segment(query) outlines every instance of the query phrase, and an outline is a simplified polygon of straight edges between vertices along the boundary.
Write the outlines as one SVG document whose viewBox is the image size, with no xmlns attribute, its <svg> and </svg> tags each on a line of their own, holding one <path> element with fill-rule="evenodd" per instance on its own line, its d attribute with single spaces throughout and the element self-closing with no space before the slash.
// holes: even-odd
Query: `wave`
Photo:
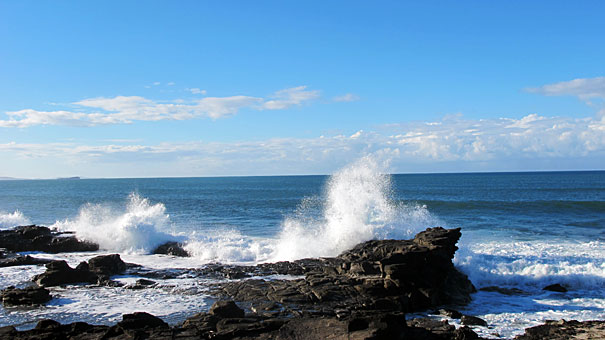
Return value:
<svg viewBox="0 0 605 340">
<path fill-rule="evenodd" d="M 271 261 L 291 260 L 309 257 L 335 256 L 359 243 L 373 239 L 398 238 L 412 237 L 415 233 L 428 227 L 442 224 L 439 220 L 430 214 L 425 206 L 396 203 L 392 198 L 391 176 L 383 174 L 385 166 L 372 156 L 366 156 L 337 172 L 328 179 L 323 199 L 309 198 L 302 201 L 296 214 L 284 219 Z"/>
<path fill-rule="evenodd" d="M 602 291 L 605 287 L 605 243 L 600 241 L 580 242 L 547 242 L 541 241 L 503 242 L 491 241 L 493 242 L 471 243 L 465 242 L 456 253 L 455 263 L 462 271 L 466 273 L 474 284 L 479 287 L 492 286 L 513 287 L 535 292 L 550 284 L 562 284 L 576 290 L 581 289 Z"/>
<path fill-rule="evenodd" d="M 0 212 L 0 229 L 6 229 L 22 225 L 29 225 L 31 224 L 30 220 L 26 217 L 18 210 L 17 210 L 12 213 L 6 213 Z"/>
<path fill-rule="evenodd" d="M 164 204 L 160 203 L 151 204 L 148 199 L 141 197 L 133 192 L 128 198 L 123 211 L 116 211 L 108 205 L 88 203 L 81 208 L 78 215 L 75 219 L 68 219 L 56 222 L 53 226 L 59 230 L 75 231 L 78 238 L 99 244 L 100 248 L 105 250 L 129 253 L 149 253 L 162 244 L 169 241 L 183 241 L 182 237 L 175 236 L 167 232 L 170 225 Z"/>
</svg>

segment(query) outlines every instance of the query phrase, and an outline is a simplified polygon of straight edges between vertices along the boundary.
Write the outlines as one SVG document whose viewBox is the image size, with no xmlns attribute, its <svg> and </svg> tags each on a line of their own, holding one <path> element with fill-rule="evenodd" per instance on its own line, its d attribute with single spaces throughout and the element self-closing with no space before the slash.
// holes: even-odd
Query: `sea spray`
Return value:
<svg viewBox="0 0 605 340">
<path fill-rule="evenodd" d="M 0 229 L 6 229 L 22 225 L 27 225 L 31 224 L 30 220 L 23 215 L 18 209 L 12 213 L 8 213 L 0 212 Z"/>
<path fill-rule="evenodd" d="M 163 203 L 150 203 L 148 199 L 142 197 L 134 193 L 130 193 L 124 211 L 117 211 L 106 205 L 89 203 L 80 208 L 78 216 L 74 219 L 68 219 L 57 222 L 52 226 L 60 230 L 75 231 L 78 238 L 99 244 L 102 249 L 113 251 L 131 253 L 148 253 L 164 242 L 180 240 L 176 237 L 165 232 L 169 225 L 169 217 L 166 213 L 166 209 Z"/>
<path fill-rule="evenodd" d="M 317 205 L 317 200 L 310 199 L 304 200 L 296 214 L 285 219 L 271 260 L 290 260 L 308 257 L 335 256 L 359 243 L 373 239 L 412 237 L 416 231 L 439 224 L 438 220 L 430 215 L 425 206 L 409 205 L 392 201 L 391 176 L 384 174 L 385 166 L 372 156 L 366 156 L 332 175 L 327 184 L 321 209 L 323 214 L 317 215 L 309 208 Z"/>
</svg>

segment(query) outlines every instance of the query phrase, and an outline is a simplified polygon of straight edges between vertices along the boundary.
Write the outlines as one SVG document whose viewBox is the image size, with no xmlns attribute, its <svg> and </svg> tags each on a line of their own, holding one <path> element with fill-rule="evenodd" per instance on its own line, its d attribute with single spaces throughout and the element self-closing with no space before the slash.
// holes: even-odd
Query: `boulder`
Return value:
<svg viewBox="0 0 605 340">
<path fill-rule="evenodd" d="M 71 268 L 63 259 L 59 261 L 52 261 L 46 265 L 47 270 L 44 273 L 34 276 L 33 281 L 37 283 L 38 285 L 46 287 L 63 285 L 67 284 L 84 283 L 96 283 L 98 280 L 98 276 L 94 273 L 86 269 L 80 267 L 75 269 Z"/>
<path fill-rule="evenodd" d="M 183 247 L 181 243 L 175 242 L 167 242 L 157 247 L 153 252 L 153 254 L 163 254 L 176 256 L 181 257 L 189 257 L 190 255 Z"/>
<path fill-rule="evenodd" d="M 29 287 L 21 289 L 16 288 L 11 286 L 3 290 L 0 294 L 2 302 L 5 306 L 35 305 L 40 305 L 45 303 L 51 300 L 52 298 L 48 289 L 41 287 Z"/>
<path fill-rule="evenodd" d="M 240 308 L 232 301 L 217 301 L 212 305 L 210 309 L 209 314 L 217 316 L 221 318 L 242 318 L 245 316 L 245 312 Z"/>
<path fill-rule="evenodd" d="M 103 275 L 110 276 L 119 274 L 123 273 L 126 269 L 126 265 L 120 257 L 119 254 L 111 254 L 109 255 L 103 255 L 94 257 L 89 260 L 88 263 L 89 270 L 98 274 Z"/>
<path fill-rule="evenodd" d="M 123 273 L 127 265 L 123 262 L 118 254 L 112 254 L 110 255 L 103 255 L 94 257 L 87 262 L 82 262 L 74 269 L 69 266 L 65 261 L 52 261 L 46 265 L 47 269 L 44 273 L 34 276 L 33 281 L 42 286 L 54 286 L 79 283 L 96 283 L 101 282 L 107 284 L 111 284 L 109 276 Z"/>
<path fill-rule="evenodd" d="M 564 293 L 568 291 L 567 288 L 559 284 L 551 284 L 553 285 L 549 285 L 543 288 L 543 290 L 549 291 L 558 292 Z"/>
</svg>

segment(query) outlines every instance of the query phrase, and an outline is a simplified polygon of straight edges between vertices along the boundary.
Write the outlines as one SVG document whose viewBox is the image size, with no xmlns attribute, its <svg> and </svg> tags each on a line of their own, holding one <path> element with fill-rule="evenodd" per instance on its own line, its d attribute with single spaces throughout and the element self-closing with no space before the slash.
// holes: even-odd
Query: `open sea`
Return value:
<svg viewBox="0 0 605 340">
<path fill-rule="evenodd" d="M 491 328 L 475 328 L 483 337 L 508 338 L 548 319 L 605 319 L 605 171 L 568 172 L 430 174 L 384 175 L 385 170 L 370 159 L 362 159 L 329 176 L 305 176 L 48 180 L 18 180 L 0 181 L 0 228 L 10 228 L 17 225 L 36 224 L 77 232 L 77 237 L 99 243 L 102 250 L 96 253 L 55 254 L 33 253 L 35 257 L 65 259 L 73 266 L 100 253 L 120 253 L 124 260 L 157 269 L 199 268 L 209 263 L 251 264 L 272 261 L 336 255 L 362 241 L 387 238 L 406 239 L 429 226 L 461 227 L 463 236 L 455 260 L 457 267 L 467 274 L 477 288 L 493 286 L 518 289 L 523 292 L 511 295 L 479 290 L 468 306 L 458 308 L 461 312 L 482 317 Z M 61 322 L 85 321 L 91 323 L 108 324 L 120 320 L 123 313 L 146 311 L 175 324 L 200 311 L 207 310 L 214 300 L 207 294 L 208 280 L 184 273 L 176 279 L 157 280 L 160 284 L 153 289 L 131 290 L 118 287 L 85 287 L 55 288 L 50 292 L 55 297 L 47 306 L 39 308 L 0 308 L 0 325 L 19 324 L 21 328 L 32 327 L 40 318 L 52 318 Z M 13 285 L 27 285 L 33 275 L 44 272 L 44 266 L 0 267 L 0 289 Z M 184 242 L 192 258 L 148 254 L 157 246 L 169 240 Z M 543 292 L 542 287 L 555 283 L 568 287 L 568 293 Z M 115 279 L 125 283 L 133 283 L 137 278 L 124 275 Z"/>
</svg>

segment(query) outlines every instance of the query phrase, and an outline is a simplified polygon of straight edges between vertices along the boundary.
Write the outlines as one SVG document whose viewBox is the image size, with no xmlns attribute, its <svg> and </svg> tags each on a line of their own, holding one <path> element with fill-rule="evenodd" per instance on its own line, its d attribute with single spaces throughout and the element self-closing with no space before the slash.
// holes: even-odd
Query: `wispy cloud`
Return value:
<svg viewBox="0 0 605 340">
<path fill-rule="evenodd" d="M 139 121 L 184 120 L 206 117 L 217 119 L 237 114 L 241 109 L 268 110 L 280 110 L 299 105 L 319 97 L 319 91 L 313 90 L 307 90 L 305 86 L 299 86 L 278 91 L 267 98 L 240 95 L 223 97 L 207 97 L 187 102 L 181 99 L 161 102 L 138 96 L 118 96 L 111 98 L 102 97 L 86 99 L 71 103 L 78 107 L 77 111 L 62 110 L 56 111 L 40 111 L 32 109 L 28 109 L 11 112 L 7 112 L 8 119 L 0 121 L 0 127 L 9 128 L 13 127 L 24 128 L 37 125 L 91 126 L 111 124 L 127 124 Z M 205 94 L 205 90 L 189 89 L 201 94 Z M 85 110 L 89 112 L 80 112 Z"/>
<path fill-rule="evenodd" d="M 536 93 L 548 96 L 564 96 L 566 95 L 575 96 L 584 101 L 587 101 L 593 98 L 605 99 L 605 77 L 597 77 L 593 78 L 580 78 L 572 80 L 549 84 L 534 88 L 527 88 L 526 91 L 532 93 Z"/>
<path fill-rule="evenodd" d="M 103 169 L 109 174 L 114 174 L 115 164 L 125 169 L 121 176 L 169 176 L 298 174 L 305 173 L 329 173 L 354 159 L 370 153 L 390 158 L 395 172 L 418 171 L 457 171 L 562 169 L 577 168 L 605 168 L 605 122 L 594 118 L 575 119 L 563 117 L 547 117 L 533 114 L 519 119 L 506 118 L 482 120 L 468 120 L 461 117 L 448 117 L 438 121 L 418 123 L 392 124 L 379 131 L 359 131 L 345 135 L 323 136 L 312 138 L 276 138 L 259 141 L 223 142 L 208 142 L 197 141 L 148 145 L 128 141 L 99 145 L 81 145 L 76 143 L 26 144 L 10 143 L 0 144 L 0 154 L 24 158 L 44 158 L 47 163 L 69 164 L 70 169 L 80 169 L 79 173 L 86 176 L 104 176 Z M 149 169 L 149 173 L 141 173 L 141 169 Z"/>
<path fill-rule="evenodd" d="M 285 109 L 285 108 L 296 105 L 300 105 L 305 102 L 315 99 L 319 97 L 319 91 L 315 90 L 307 90 L 307 86 L 297 86 L 299 87 L 290 88 L 278 91 L 273 95 L 271 100 L 265 101 L 262 106 L 264 109 L 273 110 Z"/>
<path fill-rule="evenodd" d="M 337 96 L 332 98 L 333 101 L 336 102 L 351 102 L 359 100 L 360 98 L 356 95 L 349 93 L 348 93 L 341 96 Z"/>
<path fill-rule="evenodd" d="M 208 91 L 197 88 L 188 88 L 187 90 L 193 94 L 207 95 L 206 94 L 207 92 Z"/>
</svg>

